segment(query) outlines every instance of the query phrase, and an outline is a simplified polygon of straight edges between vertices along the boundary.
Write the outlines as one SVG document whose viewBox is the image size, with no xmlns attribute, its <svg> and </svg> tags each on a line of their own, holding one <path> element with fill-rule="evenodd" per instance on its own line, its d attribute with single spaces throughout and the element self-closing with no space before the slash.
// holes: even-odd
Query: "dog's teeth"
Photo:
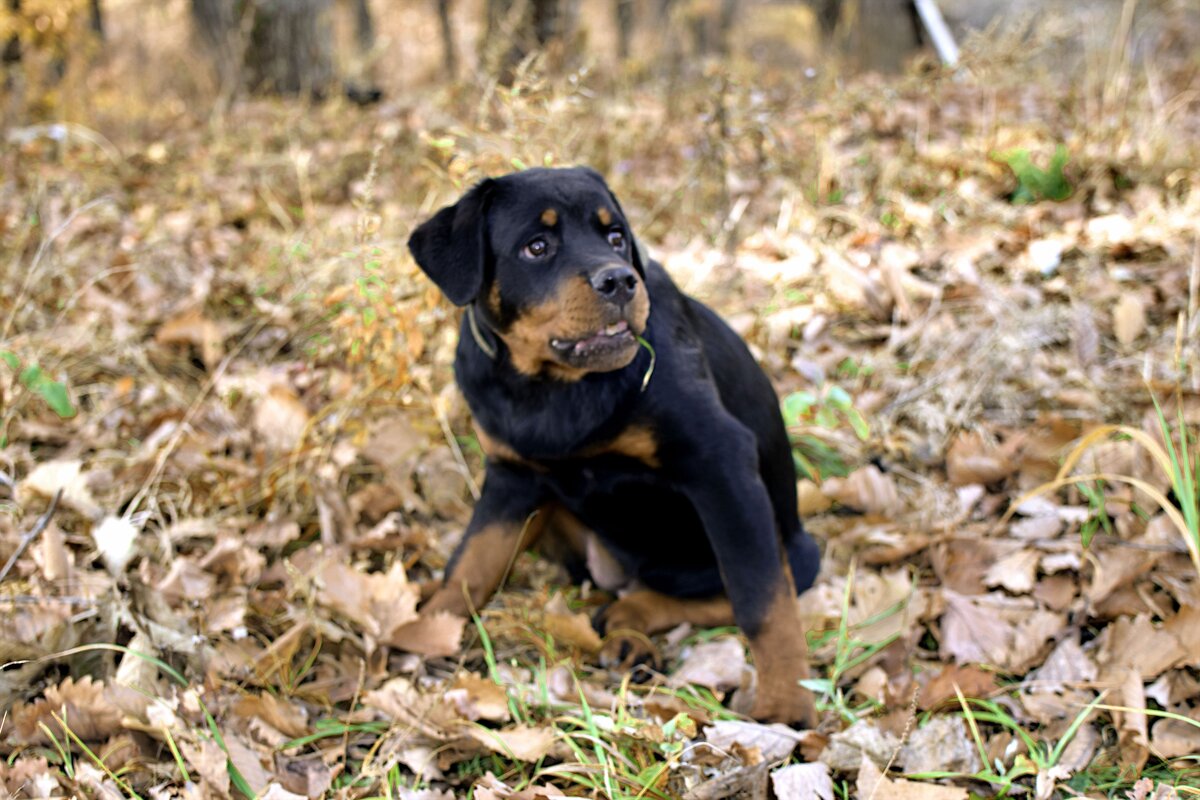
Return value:
<svg viewBox="0 0 1200 800">
<path fill-rule="evenodd" d="M 627 322 L 622 321 L 608 326 L 604 330 L 604 334 L 611 336 L 618 334 L 627 328 Z"/>
<path fill-rule="evenodd" d="M 561 348 L 565 347 L 567 343 L 563 340 L 559 339 L 551 339 L 551 345 L 557 348 Z"/>
</svg>

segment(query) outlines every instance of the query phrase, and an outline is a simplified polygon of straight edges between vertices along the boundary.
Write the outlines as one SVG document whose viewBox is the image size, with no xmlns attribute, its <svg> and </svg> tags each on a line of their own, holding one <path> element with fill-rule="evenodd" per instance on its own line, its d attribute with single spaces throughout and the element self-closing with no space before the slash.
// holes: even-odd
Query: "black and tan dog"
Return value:
<svg viewBox="0 0 1200 800">
<path fill-rule="evenodd" d="M 609 637 L 602 658 L 630 663 L 649 654 L 646 636 L 686 621 L 703 626 L 738 624 L 749 639 L 759 678 L 753 717 L 810 725 L 816 721 L 811 694 L 797 683 L 808 674 L 806 644 L 794 597 L 813 582 L 819 563 L 817 548 L 798 520 L 793 463 L 775 392 L 740 338 L 710 309 L 679 291 L 660 264 L 643 257 L 617 201 L 598 173 L 586 168 L 534 169 L 484 181 L 415 230 L 408 244 L 416 262 L 454 304 L 465 307 L 456 359 L 456 378 L 473 414 L 487 459 L 485 483 L 466 532 L 446 569 L 445 581 L 423 608 L 465 613 L 484 604 L 502 581 L 515 553 L 539 539 L 582 576 L 588 567 L 602 586 L 629 581 L 634 587 L 606 609 L 597 624 Z"/>
</svg>

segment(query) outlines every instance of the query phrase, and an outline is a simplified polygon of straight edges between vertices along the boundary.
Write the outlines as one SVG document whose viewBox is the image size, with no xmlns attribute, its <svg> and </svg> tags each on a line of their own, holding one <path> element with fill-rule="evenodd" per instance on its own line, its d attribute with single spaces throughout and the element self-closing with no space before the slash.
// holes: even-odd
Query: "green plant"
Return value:
<svg viewBox="0 0 1200 800">
<path fill-rule="evenodd" d="M 1157 399 L 1152 395 L 1162 438 L 1162 444 L 1140 429 L 1125 425 L 1101 425 L 1081 439 L 1067 455 L 1054 480 L 1038 486 L 1018 499 L 1001 520 L 1002 525 L 1009 519 L 1019 505 L 1031 497 L 1069 485 L 1079 486 L 1095 510 L 1099 489 L 1087 486 L 1088 481 L 1121 483 L 1134 487 L 1153 499 L 1183 538 L 1195 568 L 1200 574 L 1200 448 L 1195 445 L 1195 434 L 1190 434 L 1183 415 L 1182 402 L 1177 403 L 1177 440 Z M 1124 437 L 1140 445 L 1150 456 L 1171 487 L 1176 503 L 1145 480 L 1129 475 L 1102 473 L 1072 475 L 1073 470 L 1092 446 L 1113 436 Z"/>
<path fill-rule="evenodd" d="M 18 380 L 27 389 L 43 398 L 49 408 L 62 418 L 75 417 L 76 411 L 72 403 L 66 385 L 53 379 L 39 366 L 35 363 L 22 368 L 20 359 L 11 351 L 0 351 L 0 359 L 12 370 L 18 374 Z"/>
<path fill-rule="evenodd" d="M 956 685 L 956 693 L 962 716 L 966 721 L 982 765 L 979 771 L 970 776 L 949 772 L 918 773 L 908 777 L 918 779 L 934 779 L 968 777 L 991 784 L 999 790 L 995 797 L 1006 797 L 1015 789 L 1023 795 L 1026 791 L 1017 783 L 1021 779 L 1050 773 L 1079 729 L 1097 708 L 1102 708 L 1103 693 L 1081 710 L 1056 742 L 1046 742 L 1035 739 L 999 704 L 990 700 L 965 697 Z M 980 722 L 997 725 L 1009 731 L 1024 744 L 1027 753 L 1018 753 L 1007 766 L 998 758 L 989 764 L 987 750 L 979 730 Z"/>
<path fill-rule="evenodd" d="M 1062 171 L 1070 158 L 1066 145 L 1058 144 L 1047 168 L 1043 170 L 1035 164 L 1027 150 L 1019 148 L 993 155 L 994 159 L 1007 165 L 1019 182 L 1017 188 L 1010 197 L 1010 201 L 1015 204 L 1022 204 L 1045 200 L 1061 201 L 1071 196 L 1074 189 Z"/>
<path fill-rule="evenodd" d="M 844 721 L 852 724 L 858 720 L 863 713 L 874 710 L 879 706 L 878 702 L 870 698 L 857 705 L 852 705 L 849 698 L 839 684 L 846 673 L 863 663 L 888 646 L 900 636 L 898 632 L 878 642 L 868 643 L 852 637 L 849 623 L 851 594 L 853 589 L 855 569 L 851 566 L 843 595 L 838 629 L 816 636 L 810 644 L 814 649 L 823 646 L 832 640 L 835 646 L 834 660 L 826 677 L 806 679 L 800 683 L 815 693 L 818 711 L 834 710 Z M 859 623 L 855 627 L 868 626 L 903 610 L 907 601 L 902 601 Z"/>
<path fill-rule="evenodd" d="M 798 473 L 816 481 L 828 476 L 844 477 L 850 470 L 837 451 L 813 432 L 813 428 L 836 430 L 844 425 L 849 427 L 860 440 L 865 440 L 870 434 L 869 424 L 861 413 L 854 407 L 852 398 L 846 390 L 835 384 L 822 382 L 815 391 L 797 391 L 785 397 L 782 406 L 783 418 L 788 429 L 793 448 L 793 456 Z"/>
</svg>

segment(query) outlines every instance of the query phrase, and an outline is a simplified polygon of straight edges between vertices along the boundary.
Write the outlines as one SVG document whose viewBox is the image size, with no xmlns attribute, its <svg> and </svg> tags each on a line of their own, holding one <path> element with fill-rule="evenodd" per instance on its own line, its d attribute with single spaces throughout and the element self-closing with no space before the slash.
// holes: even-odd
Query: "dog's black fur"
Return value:
<svg viewBox="0 0 1200 800">
<path fill-rule="evenodd" d="M 630 578 L 679 604 L 643 592 L 647 605 L 619 619 L 634 628 L 660 628 L 686 618 L 703 623 L 720 618 L 691 613 L 708 599 L 725 594 L 737 623 L 749 638 L 761 675 L 756 717 L 812 723 L 811 698 L 794 684 L 805 672 L 803 636 L 791 597 L 812 584 L 819 565 L 818 550 L 799 522 L 792 456 L 776 393 L 742 341 L 710 308 L 680 292 L 659 263 L 645 259 L 615 198 L 601 177 L 589 168 L 534 169 L 483 182 L 415 230 L 408 244 L 417 262 L 453 303 L 470 306 L 462 321 L 455 368 L 459 385 L 475 418 L 488 457 L 485 484 L 466 533 L 446 571 L 446 582 L 425 607 L 465 611 L 467 603 L 483 603 L 502 578 L 514 548 L 530 544 L 561 512 L 594 535 Z M 572 564 L 581 575 L 586 553 L 576 538 Z"/>
</svg>

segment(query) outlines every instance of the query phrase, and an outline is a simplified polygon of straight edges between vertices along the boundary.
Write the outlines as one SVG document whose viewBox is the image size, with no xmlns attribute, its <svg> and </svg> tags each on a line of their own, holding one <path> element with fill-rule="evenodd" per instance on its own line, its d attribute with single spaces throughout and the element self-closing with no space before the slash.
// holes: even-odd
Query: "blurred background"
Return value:
<svg viewBox="0 0 1200 800">
<path fill-rule="evenodd" d="M 463 797 L 484 770 L 512 783 L 474 796 L 520 797 L 533 780 L 595 796 L 675 797 L 722 772 L 768 778 L 726 740 L 710 765 L 685 760 L 744 677 L 732 632 L 716 632 L 734 672 L 690 671 L 668 698 L 662 685 L 633 686 L 595 666 L 588 615 L 604 598 L 571 588 L 543 562 L 523 556 L 478 629 L 416 619 L 415 581 L 439 576 L 478 490 L 484 460 L 451 370 L 459 316 L 414 265 L 404 245 L 411 229 L 480 178 L 534 165 L 590 164 L 607 176 L 640 239 L 685 289 L 716 308 L 747 342 L 778 388 L 794 448 L 804 521 L 823 543 L 822 576 L 802 600 L 822 690 L 822 727 L 804 746 L 850 797 L 867 761 L 825 745 L 852 730 L 887 743 L 881 769 L 913 727 L 914 689 L 946 735 L 901 758 L 908 773 L 955 773 L 959 796 L 999 792 L 1122 797 L 1143 777 L 1193 787 L 1200 726 L 1197 645 L 1200 494 L 1141 445 L 1195 442 L 1200 408 L 1200 0 L 439 0 L 0 0 L 0 563 L 0 710 L 0 790 L 116 796 L 213 796 L 228 790 L 235 759 L 251 796 L 278 781 L 300 796 L 375 796 L 434 780 L 424 798 Z M 1086 473 L 1132 477 L 1184 508 L 1187 524 L 1117 478 L 1051 487 L 1066 447 L 1108 422 L 1129 426 L 1111 440 L 1084 439 Z M 541 732 L 520 757 L 457 733 L 481 713 L 462 697 L 502 681 L 487 731 Z M 584 695 L 637 711 L 598 739 L 579 706 Z M 956 687 L 990 704 L 971 750 Z M 667 671 L 677 674 L 705 632 L 662 642 Z M 116 643 L 161 658 L 176 674 L 106 648 Z M 1124 712 L 1089 707 L 1104 686 Z M 112 772 L 86 771 L 84 741 Z M 69 700 L 76 744 L 57 715 Z M 1147 706 L 1177 716 L 1148 723 Z"/>
</svg>

